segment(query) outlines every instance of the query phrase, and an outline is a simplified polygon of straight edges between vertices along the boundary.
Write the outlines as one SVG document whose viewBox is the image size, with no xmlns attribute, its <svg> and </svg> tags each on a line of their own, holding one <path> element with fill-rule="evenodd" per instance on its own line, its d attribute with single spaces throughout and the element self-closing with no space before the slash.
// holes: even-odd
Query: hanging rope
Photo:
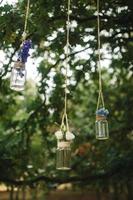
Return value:
<svg viewBox="0 0 133 200">
<path fill-rule="evenodd" d="M 97 63 L 98 65 L 99 81 L 99 92 L 97 106 L 97 111 L 99 108 L 101 102 L 103 109 L 105 106 L 103 92 L 102 82 L 102 78 L 101 63 L 101 54 L 100 47 L 101 49 L 100 34 L 100 24 L 99 9 L 99 0 L 97 0 L 97 29 L 98 45 L 98 59 Z"/>
<path fill-rule="evenodd" d="M 67 24 L 66 22 L 67 34 L 66 49 L 65 56 L 66 54 L 65 67 L 65 86 L 64 93 L 65 91 L 64 104 L 64 112 L 62 118 L 61 128 L 66 124 L 67 131 L 69 131 L 69 126 L 67 114 L 67 101 L 68 85 L 68 75 L 69 59 L 69 50 L 70 42 L 69 44 L 70 29 L 70 2 L 71 4 L 70 0 L 68 0 L 67 15 Z"/>
<path fill-rule="evenodd" d="M 26 38 L 27 34 L 27 26 L 29 14 L 30 4 L 30 0 L 27 0 L 26 12 L 24 26 L 24 30 L 22 36 L 22 40 L 23 42 Z"/>
</svg>

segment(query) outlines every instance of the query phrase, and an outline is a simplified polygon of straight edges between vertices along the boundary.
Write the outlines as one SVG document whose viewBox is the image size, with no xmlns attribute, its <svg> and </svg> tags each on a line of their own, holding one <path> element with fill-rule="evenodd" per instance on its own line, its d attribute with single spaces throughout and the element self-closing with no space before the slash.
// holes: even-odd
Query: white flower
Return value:
<svg viewBox="0 0 133 200">
<path fill-rule="evenodd" d="M 59 140 L 63 139 L 63 134 L 61 130 L 57 131 L 55 133 L 56 138 Z"/>
<path fill-rule="evenodd" d="M 67 131 L 66 134 L 66 140 L 73 140 L 75 137 L 75 135 L 71 132 Z"/>
</svg>

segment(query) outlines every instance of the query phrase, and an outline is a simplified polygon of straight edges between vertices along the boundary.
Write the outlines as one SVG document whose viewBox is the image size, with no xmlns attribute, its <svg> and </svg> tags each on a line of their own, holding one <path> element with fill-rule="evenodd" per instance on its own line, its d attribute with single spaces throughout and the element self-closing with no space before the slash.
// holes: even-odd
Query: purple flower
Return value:
<svg viewBox="0 0 133 200">
<path fill-rule="evenodd" d="M 21 48 L 18 54 L 18 60 L 22 62 L 22 63 L 26 63 L 27 61 L 27 59 L 29 55 L 29 49 L 31 48 L 31 44 L 32 44 L 31 40 L 25 40 L 22 47 Z"/>
</svg>

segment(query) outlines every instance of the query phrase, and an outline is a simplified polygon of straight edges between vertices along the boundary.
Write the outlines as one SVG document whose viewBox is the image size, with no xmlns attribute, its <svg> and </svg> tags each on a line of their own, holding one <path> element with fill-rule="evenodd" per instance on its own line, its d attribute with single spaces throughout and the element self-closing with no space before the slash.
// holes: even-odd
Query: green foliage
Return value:
<svg viewBox="0 0 133 200">
<path fill-rule="evenodd" d="M 6 5 L 0 7 L 0 48 L 7 53 L 7 60 L 9 60 L 9 65 L 4 65 L 4 70 L 1 74 L 0 79 L 0 149 L 0 179 L 5 175 L 10 178 L 16 179 L 25 178 L 30 178 L 41 175 L 67 177 L 67 176 L 76 175 L 81 177 L 87 174 L 96 174 L 115 169 L 119 166 L 123 168 L 118 177 L 112 177 L 112 181 L 116 178 L 124 180 L 125 175 L 124 168 L 127 173 L 129 167 L 129 163 L 133 164 L 132 157 L 133 150 L 132 143 L 133 137 L 132 135 L 133 125 L 132 121 L 133 117 L 133 63 L 133 24 L 132 1 L 113 0 L 101 1 L 100 7 L 101 13 L 101 38 L 102 46 L 106 49 L 101 58 L 104 60 L 108 51 L 110 62 L 110 67 L 103 66 L 102 70 L 103 76 L 105 103 L 110 112 L 109 118 L 110 134 L 110 139 L 106 142 L 98 142 L 95 138 L 95 114 L 98 92 L 98 77 L 96 61 L 98 56 L 96 55 L 97 43 L 96 6 L 95 1 L 79 0 L 72 1 L 72 12 L 71 17 L 72 25 L 70 36 L 71 51 L 70 60 L 70 71 L 72 75 L 68 78 L 70 83 L 69 88 L 70 92 L 68 96 L 69 121 L 72 130 L 76 136 L 75 142 L 73 147 L 72 162 L 72 169 L 70 173 L 56 171 L 55 166 L 56 141 L 53 133 L 59 128 L 64 105 L 64 77 L 62 72 L 64 68 L 64 48 L 66 41 L 66 1 L 62 0 L 61 1 L 31 0 L 30 16 L 28 25 L 29 31 L 29 36 L 33 41 L 33 45 L 36 52 L 32 55 L 36 58 L 41 57 L 43 61 L 39 64 L 38 70 L 41 81 L 36 85 L 28 80 L 25 93 L 12 92 L 9 88 L 9 81 L 7 76 L 10 71 L 10 64 L 11 52 L 16 52 L 20 44 L 21 35 L 23 31 L 25 5 L 26 1 L 21 1 L 14 6 Z M 76 53 L 78 50 L 89 48 L 81 53 Z M 131 176 L 131 169 L 125 176 Z M 94 184 L 97 188 L 98 181 Z M 103 185 L 107 183 L 103 182 Z"/>
</svg>

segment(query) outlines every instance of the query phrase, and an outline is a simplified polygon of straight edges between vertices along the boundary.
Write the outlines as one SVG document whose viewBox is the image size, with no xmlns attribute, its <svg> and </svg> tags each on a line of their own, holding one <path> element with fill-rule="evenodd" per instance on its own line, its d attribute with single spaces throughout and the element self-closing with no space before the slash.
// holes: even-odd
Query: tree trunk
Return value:
<svg viewBox="0 0 133 200">
<path fill-rule="evenodd" d="M 22 200 L 26 200 L 26 186 L 23 186 L 22 189 Z"/>
<path fill-rule="evenodd" d="M 133 200 L 133 182 L 132 181 L 128 181 L 130 182 L 127 182 L 127 190 L 128 192 L 127 196 L 127 200 Z"/>
<path fill-rule="evenodd" d="M 35 187 L 32 191 L 32 200 L 37 200 L 37 195 Z"/>
<path fill-rule="evenodd" d="M 20 187 L 18 187 L 16 193 L 16 195 L 15 200 L 19 200 Z"/>
<path fill-rule="evenodd" d="M 112 200 L 119 200 L 119 193 L 117 185 L 117 183 L 114 183 L 113 186 L 114 194 L 113 192 Z"/>
<path fill-rule="evenodd" d="M 9 200 L 14 200 L 14 186 L 11 186 L 11 188 L 9 194 Z"/>
<path fill-rule="evenodd" d="M 96 193 L 96 198 L 97 200 L 101 200 L 101 194 L 100 190 L 97 190 Z"/>
</svg>

